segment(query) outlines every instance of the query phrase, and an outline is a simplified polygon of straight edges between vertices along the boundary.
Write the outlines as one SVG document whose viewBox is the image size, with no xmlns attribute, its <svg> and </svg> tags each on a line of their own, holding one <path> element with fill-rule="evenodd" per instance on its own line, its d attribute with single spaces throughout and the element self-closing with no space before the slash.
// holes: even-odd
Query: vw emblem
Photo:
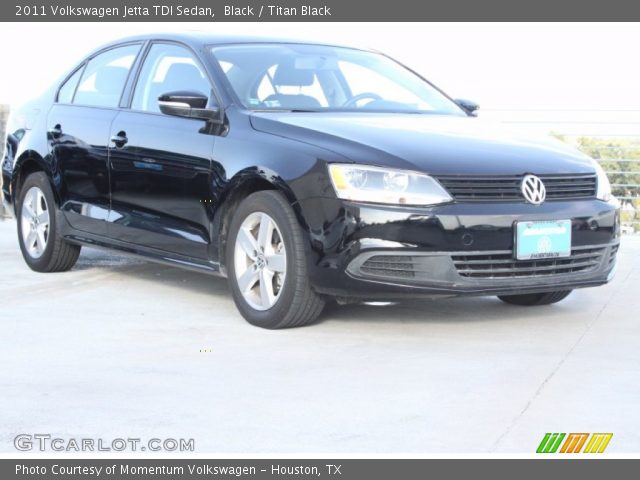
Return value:
<svg viewBox="0 0 640 480">
<path fill-rule="evenodd" d="M 543 203 L 546 197 L 546 189 L 541 179 L 534 175 L 528 174 L 523 177 L 521 185 L 521 190 L 523 195 L 527 202 L 535 205 L 539 205 Z"/>
</svg>

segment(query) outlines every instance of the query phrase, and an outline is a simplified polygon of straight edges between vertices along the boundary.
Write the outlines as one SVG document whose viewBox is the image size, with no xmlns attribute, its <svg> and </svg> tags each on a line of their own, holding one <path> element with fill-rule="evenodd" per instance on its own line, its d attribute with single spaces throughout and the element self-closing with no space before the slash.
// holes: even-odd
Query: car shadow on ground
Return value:
<svg viewBox="0 0 640 480">
<path fill-rule="evenodd" d="M 566 315 L 566 309 L 574 300 L 574 296 L 580 293 L 575 293 L 559 305 L 536 307 L 522 307 L 506 304 L 493 297 L 453 297 L 434 299 L 407 300 L 395 303 L 383 304 L 352 303 L 340 306 L 333 300 L 328 301 L 325 309 L 316 324 L 320 324 L 330 321 L 340 321 L 356 323 L 384 323 L 389 322 L 418 323 L 466 323 L 489 322 L 524 319 L 544 316 L 549 319 Z M 216 297 L 222 302 L 233 302 L 232 298 L 225 278 L 156 263 L 99 249 L 84 249 L 73 271 L 110 270 L 132 278 L 204 295 Z M 202 308 L 210 308 L 209 304 Z"/>
<path fill-rule="evenodd" d="M 566 315 L 566 308 L 561 305 L 530 308 L 505 304 L 496 297 L 453 297 L 438 299 L 431 298 L 416 300 L 409 300 L 382 306 L 363 303 L 343 305 L 330 304 L 321 317 L 320 322 L 328 319 L 347 322 L 376 324 L 381 323 L 410 323 L 451 324 L 455 323 L 468 324 L 525 320 L 532 318 L 540 318 L 542 313 L 549 320 Z"/>
</svg>

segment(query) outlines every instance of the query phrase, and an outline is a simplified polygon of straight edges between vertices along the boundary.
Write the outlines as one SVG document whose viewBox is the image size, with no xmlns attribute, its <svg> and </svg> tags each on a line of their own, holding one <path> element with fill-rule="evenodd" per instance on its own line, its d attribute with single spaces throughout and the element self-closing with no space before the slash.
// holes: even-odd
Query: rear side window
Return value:
<svg viewBox="0 0 640 480">
<path fill-rule="evenodd" d="M 65 82 L 60 88 L 58 94 L 58 103 L 71 103 L 73 99 L 73 96 L 81 74 L 83 69 L 79 68 L 72 76 L 68 78 Z"/>
<path fill-rule="evenodd" d="M 177 91 L 187 91 L 196 92 L 209 97 L 211 92 L 211 86 L 207 77 L 192 54 L 185 48 L 171 44 L 154 44 L 149 51 L 144 62 L 135 90 L 131 106 L 132 110 L 139 110 L 147 112 L 160 112 L 158 101 L 158 97 L 166 93 Z"/>
<path fill-rule="evenodd" d="M 110 108 L 117 107 L 130 70 L 140 49 L 140 45 L 129 45 L 111 49 L 98 55 L 90 60 L 87 64 L 73 99 L 73 104 Z"/>
</svg>

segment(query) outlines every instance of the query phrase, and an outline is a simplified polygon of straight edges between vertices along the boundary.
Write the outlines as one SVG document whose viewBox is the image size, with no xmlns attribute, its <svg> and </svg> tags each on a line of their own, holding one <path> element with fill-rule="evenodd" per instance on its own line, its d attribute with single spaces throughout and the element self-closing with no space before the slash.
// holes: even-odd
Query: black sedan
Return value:
<svg viewBox="0 0 640 480">
<path fill-rule="evenodd" d="M 105 247 L 157 261 L 227 277 L 237 306 L 249 323 L 270 329 L 306 325 L 318 317 L 328 297 L 342 302 L 464 295 L 495 295 L 509 304 L 542 306 L 564 299 L 572 289 L 602 285 L 613 277 L 619 238 L 619 209 L 603 170 L 592 159 L 550 138 L 535 139 L 492 127 L 475 117 L 476 104 L 453 99 L 409 69 L 380 53 L 334 45 L 274 39 L 237 38 L 189 34 L 125 38 L 96 50 L 51 87 L 49 91 L 14 114 L 8 131 L 15 132 L 2 167 L 4 201 L 16 214 L 20 247 L 27 265 L 39 273 L 72 269 L 83 245 Z"/>
</svg>

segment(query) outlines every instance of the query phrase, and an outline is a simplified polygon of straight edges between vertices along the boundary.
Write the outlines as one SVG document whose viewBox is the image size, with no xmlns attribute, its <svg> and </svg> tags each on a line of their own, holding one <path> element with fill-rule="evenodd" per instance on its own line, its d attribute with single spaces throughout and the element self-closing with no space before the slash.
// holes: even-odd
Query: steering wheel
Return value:
<svg viewBox="0 0 640 480">
<path fill-rule="evenodd" d="M 353 97 L 346 101 L 343 105 L 343 107 L 348 107 L 355 106 L 357 102 L 364 99 L 383 100 L 381 96 L 375 93 L 371 92 L 364 92 Z"/>
</svg>

